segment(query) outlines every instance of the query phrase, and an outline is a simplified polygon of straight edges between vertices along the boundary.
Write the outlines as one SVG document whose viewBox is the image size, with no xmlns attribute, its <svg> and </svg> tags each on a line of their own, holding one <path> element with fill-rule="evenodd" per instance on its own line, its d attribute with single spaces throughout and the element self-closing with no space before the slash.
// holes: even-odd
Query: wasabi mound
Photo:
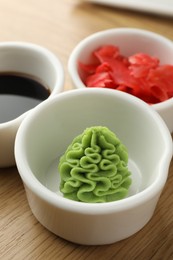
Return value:
<svg viewBox="0 0 173 260">
<path fill-rule="evenodd" d="M 72 200 L 89 203 L 96 203 L 116 201 L 126 197 L 131 183 L 130 173 L 127 166 L 128 162 L 128 153 L 126 148 L 120 141 L 112 131 L 105 127 L 99 126 L 88 128 L 80 135 L 75 138 L 69 146 L 64 154 L 60 159 L 58 169 L 61 178 L 60 185 L 60 190 L 63 194 L 64 197 Z"/>
</svg>

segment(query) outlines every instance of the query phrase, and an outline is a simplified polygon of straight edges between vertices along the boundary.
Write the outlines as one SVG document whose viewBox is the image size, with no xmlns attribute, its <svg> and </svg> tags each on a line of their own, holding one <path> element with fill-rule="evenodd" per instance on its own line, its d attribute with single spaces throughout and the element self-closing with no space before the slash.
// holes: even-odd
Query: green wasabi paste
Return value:
<svg viewBox="0 0 173 260">
<path fill-rule="evenodd" d="M 66 198 L 77 201 L 91 203 L 116 201 L 122 199 L 127 196 L 128 190 L 132 182 L 130 177 L 131 173 L 129 171 L 127 166 L 128 160 L 128 153 L 126 148 L 112 131 L 105 127 L 99 126 L 88 128 L 80 135 L 75 138 L 74 139 L 67 149 L 65 153 L 60 159 L 58 167 L 61 179 L 60 184 L 60 190 Z"/>
</svg>

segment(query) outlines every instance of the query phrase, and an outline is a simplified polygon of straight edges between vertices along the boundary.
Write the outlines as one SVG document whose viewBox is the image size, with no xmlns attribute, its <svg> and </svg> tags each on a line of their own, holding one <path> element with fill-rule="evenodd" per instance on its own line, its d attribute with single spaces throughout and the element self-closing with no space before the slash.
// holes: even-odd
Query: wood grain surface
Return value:
<svg viewBox="0 0 173 260">
<path fill-rule="evenodd" d="M 44 228 L 35 218 L 31 212 L 27 202 L 23 185 L 16 168 L 0 169 L 0 259 L 4 260 L 8 260 L 12 259 L 17 260 L 29 259 L 36 260 L 62 259 L 73 260 L 91 259 L 107 260 L 111 259 L 126 260 L 149 260 L 147 259 L 162 260 L 173 259 L 173 164 L 171 163 L 168 180 L 160 199 L 153 217 L 149 223 L 140 231 L 129 238 L 114 244 L 102 246 L 87 246 L 77 245 L 64 240 L 56 236 Z M 64 90 L 70 90 L 72 86 L 67 69 L 67 63 L 69 55 L 77 43 L 85 37 L 95 32 L 106 29 L 121 27 L 135 27 L 150 30 L 161 34 L 173 40 L 173 18 L 169 18 L 162 16 L 153 15 L 91 4 L 83 1 L 63 0 L 12 0 L 0 0 L 0 41 L 26 41 L 36 43 L 48 48 L 58 56 L 63 64 L 66 75 Z"/>
</svg>

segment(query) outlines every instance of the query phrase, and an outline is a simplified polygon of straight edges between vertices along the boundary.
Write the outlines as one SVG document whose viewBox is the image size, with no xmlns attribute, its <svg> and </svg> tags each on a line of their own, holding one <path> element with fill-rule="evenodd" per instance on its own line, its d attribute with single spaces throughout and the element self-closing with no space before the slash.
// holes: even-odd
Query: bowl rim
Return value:
<svg viewBox="0 0 173 260">
<path fill-rule="evenodd" d="M 156 40 L 164 42 L 167 46 L 172 47 L 172 51 L 173 49 L 173 42 L 168 38 L 162 35 L 155 32 L 144 29 L 141 29 L 133 27 L 120 27 L 116 28 L 112 28 L 99 31 L 96 32 L 86 37 L 79 42 L 78 43 L 74 48 L 71 53 L 69 57 L 67 67 L 68 67 L 68 71 L 70 75 L 72 80 L 77 88 L 86 88 L 85 84 L 82 81 L 78 73 L 77 67 L 77 63 L 80 52 L 85 48 L 96 40 L 97 41 L 102 38 L 114 34 L 120 35 L 133 34 L 140 34 L 138 35 L 149 37 Z M 159 103 L 151 105 L 158 111 L 171 107 L 173 103 L 173 98 L 169 99 Z"/>
<path fill-rule="evenodd" d="M 159 196 L 166 182 L 168 174 L 168 171 L 173 152 L 172 139 L 169 131 L 166 125 L 163 120 L 158 113 L 147 104 L 143 101 L 129 94 L 119 91 L 114 92 L 110 89 L 101 89 L 95 89 L 85 90 L 79 89 L 75 89 L 63 92 L 58 95 L 46 100 L 39 105 L 25 118 L 20 126 L 16 136 L 15 145 L 15 155 L 16 163 L 18 170 L 20 176 L 24 184 L 25 188 L 27 188 L 38 197 L 43 200 L 57 208 L 60 208 L 67 211 L 91 215 L 110 214 L 110 213 L 123 211 L 134 208 L 139 205 L 148 201 L 157 196 Z M 96 94 L 100 93 L 102 95 L 114 95 L 134 103 L 147 111 L 156 123 L 161 131 L 164 132 L 162 136 L 166 147 L 161 160 L 159 169 L 158 174 L 158 178 L 148 187 L 142 191 L 136 194 L 121 200 L 111 202 L 101 203 L 87 203 L 79 202 L 67 199 L 63 197 L 57 196 L 57 194 L 47 188 L 42 184 L 39 181 L 34 175 L 29 167 L 23 152 L 23 141 L 25 137 L 25 131 L 27 131 L 29 123 L 49 106 L 62 99 L 72 97 L 77 94 L 82 94 L 84 93 L 90 95 L 94 93 Z"/>
</svg>

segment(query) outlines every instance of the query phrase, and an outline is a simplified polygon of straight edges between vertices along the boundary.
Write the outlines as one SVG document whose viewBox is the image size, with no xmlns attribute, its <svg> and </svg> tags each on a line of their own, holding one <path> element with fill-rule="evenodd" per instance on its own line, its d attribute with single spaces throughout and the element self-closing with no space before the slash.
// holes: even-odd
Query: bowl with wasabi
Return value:
<svg viewBox="0 0 173 260">
<path fill-rule="evenodd" d="M 143 228 L 152 217 L 167 179 L 172 153 L 172 141 L 170 133 L 163 120 L 153 109 L 140 99 L 122 92 L 108 89 L 75 89 L 60 94 L 41 104 L 32 112 L 27 117 L 22 123 L 17 134 L 15 144 L 15 157 L 17 167 L 25 188 L 27 197 L 32 213 L 41 224 L 56 235 L 72 242 L 85 245 L 101 245 L 114 243 L 131 236 Z"/>
</svg>

